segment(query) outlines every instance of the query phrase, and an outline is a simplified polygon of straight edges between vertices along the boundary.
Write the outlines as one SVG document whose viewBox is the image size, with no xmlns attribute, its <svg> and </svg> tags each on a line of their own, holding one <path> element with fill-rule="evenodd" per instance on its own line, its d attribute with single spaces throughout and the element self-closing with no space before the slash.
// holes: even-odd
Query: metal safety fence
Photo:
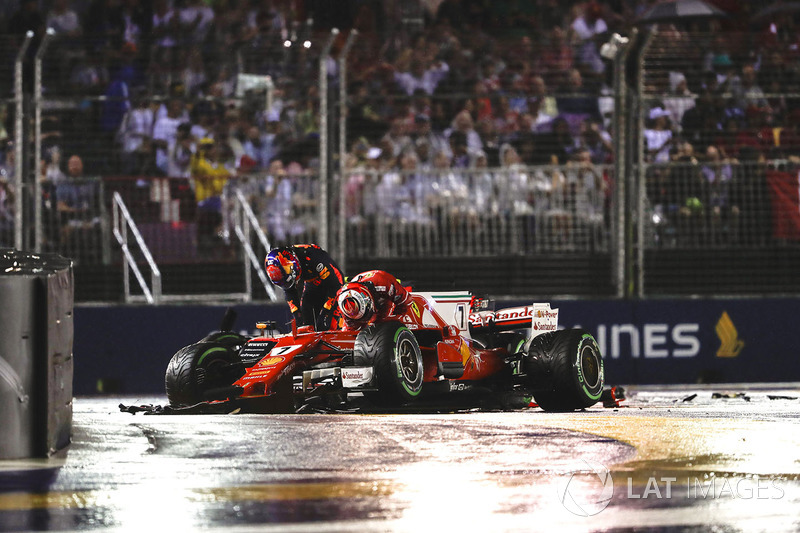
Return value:
<svg viewBox="0 0 800 533">
<path fill-rule="evenodd" d="M 423 270 L 425 258 L 448 262 L 447 272 L 479 277 L 485 266 L 508 268 L 507 274 L 534 265 L 587 265 L 544 271 L 542 283 L 561 294 L 582 295 L 586 279 L 604 278 L 602 293 L 622 297 L 703 292 L 680 268 L 688 258 L 710 277 L 724 268 L 727 286 L 714 288 L 720 294 L 800 291 L 789 282 L 800 227 L 794 194 L 800 150 L 800 102 L 790 40 L 782 33 L 691 32 L 672 26 L 643 27 L 614 42 L 619 51 L 601 53 L 601 37 L 583 39 L 555 27 L 534 38 L 525 30 L 476 35 L 430 29 L 420 12 L 405 8 L 393 40 L 362 28 L 345 32 L 290 22 L 275 13 L 244 30 L 231 21 L 194 33 L 119 41 L 96 35 L 73 38 L 56 34 L 0 38 L 4 75 L 0 83 L 6 135 L 0 172 L 0 245 L 59 252 L 75 259 L 82 282 L 105 285 L 86 299 L 114 299 L 123 293 L 120 270 L 124 260 L 111 228 L 112 199 L 117 192 L 163 274 L 165 288 L 175 284 L 205 295 L 208 291 L 265 293 L 249 285 L 254 262 L 268 247 L 299 242 L 320 242 L 345 266 L 393 265 Z M 783 264 L 772 287 L 751 289 L 752 273 L 765 264 Z M 77 199 L 81 212 L 68 212 L 57 197 Z M 746 250 L 749 263 L 735 261 Z M 507 287 L 510 294 L 530 287 Z"/>
</svg>

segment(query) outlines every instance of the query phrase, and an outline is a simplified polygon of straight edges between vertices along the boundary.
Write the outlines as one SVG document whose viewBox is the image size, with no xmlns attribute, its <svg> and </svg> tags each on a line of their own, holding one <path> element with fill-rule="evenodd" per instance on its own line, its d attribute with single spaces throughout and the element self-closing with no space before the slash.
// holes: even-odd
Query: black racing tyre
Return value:
<svg viewBox="0 0 800 533">
<path fill-rule="evenodd" d="M 229 331 L 216 331 L 203 338 L 200 342 L 213 342 L 232 349 L 237 350 L 245 344 L 248 339 L 248 337 Z"/>
<path fill-rule="evenodd" d="M 371 325 L 363 329 L 357 336 L 354 347 L 354 362 L 356 366 L 364 365 L 373 366 L 378 390 L 371 392 L 365 392 L 365 396 L 374 403 L 387 406 L 398 406 L 411 402 L 421 394 L 424 372 L 422 356 L 417 340 L 411 331 L 400 322 L 387 322 L 376 325 Z"/>
<path fill-rule="evenodd" d="M 596 341 L 587 331 L 580 329 L 569 329 L 539 335 L 532 340 L 523 361 L 523 367 L 536 403 L 546 411 L 570 411 L 593 406 L 600 398 L 604 385 L 604 370 L 603 361 Z"/>
<path fill-rule="evenodd" d="M 518 332 L 512 332 L 508 333 L 500 333 L 501 346 L 505 347 L 508 350 L 509 354 L 514 354 L 523 350 L 525 344 L 528 339 L 528 335 Z"/>
<path fill-rule="evenodd" d="M 165 376 L 165 388 L 170 405 L 174 407 L 191 406 L 206 400 L 205 393 L 210 390 L 229 386 L 245 373 L 236 349 L 227 346 L 222 342 L 202 341 L 182 348 L 173 356 L 167 368 Z"/>
</svg>

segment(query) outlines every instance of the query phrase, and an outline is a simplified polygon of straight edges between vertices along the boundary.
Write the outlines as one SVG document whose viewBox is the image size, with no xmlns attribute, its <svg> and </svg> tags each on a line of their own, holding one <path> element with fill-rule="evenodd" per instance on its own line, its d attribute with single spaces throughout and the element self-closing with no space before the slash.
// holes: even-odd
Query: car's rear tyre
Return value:
<svg viewBox="0 0 800 533">
<path fill-rule="evenodd" d="M 241 363 L 236 346 L 227 346 L 224 340 L 220 342 L 203 341 L 187 346 L 175 353 L 167 368 L 165 376 L 165 388 L 170 405 L 174 407 L 181 407 L 194 405 L 208 399 L 207 393 L 212 390 L 230 386 L 233 382 L 244 374 L 244 369 Z"/>
<path fill-rule="evenodd" d="M 373 366 L 378 391 L 365 392 L 365 396 L 375 404 L 387 406 L 399 406 L 412 401 L 418 397 L 422 390 L 424 372 L 422 356 L 417 340 L 409 329 L 399 322 L 388 322 L 380 324 L 367 326 L 357 336 L 354 348 L 354 362 L 356 366 Z"/>
<path fill-rule="evenodd" d="M 600 399 L 604 384 L 604 371 L 603 360 L 596 342 L 592 335 L 581 329 L 571 329 L 547 333 L 536 337 L 531 341 L 523 361 L 523 365 L 534 400 L 545 411 L 570 411 L 592 406 Z"/>
</svg>

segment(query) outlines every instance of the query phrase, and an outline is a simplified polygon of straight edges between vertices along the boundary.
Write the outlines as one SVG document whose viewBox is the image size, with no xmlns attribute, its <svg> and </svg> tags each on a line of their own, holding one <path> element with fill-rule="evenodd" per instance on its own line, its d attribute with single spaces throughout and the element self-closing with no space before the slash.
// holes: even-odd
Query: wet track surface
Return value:
<svg viewBox="0 0 800 533">
<path fill-rule="evenodd" d="M 535 408 L 512 412 L 466 412 L 442 414 L 369 415 L 354 414 L 145 416 L 118 412 L 118 404 L 164 403 L 164 398 L 77 398 L 74 405 L 73 443 L 64 456 L 48 460 L 0 461 L 0 531 L 146 530 L 155 531 L 426 531 L 440 528 L 455 531 L 620 531 L 629 529 L 667 531 L 796 531 L 800 529 L 800 384 L 779 386 L 647 388 L 627 388 L 629 398 L 620 409 L 597 407 L 577 413 L 547 413 Z"/>
</svg>

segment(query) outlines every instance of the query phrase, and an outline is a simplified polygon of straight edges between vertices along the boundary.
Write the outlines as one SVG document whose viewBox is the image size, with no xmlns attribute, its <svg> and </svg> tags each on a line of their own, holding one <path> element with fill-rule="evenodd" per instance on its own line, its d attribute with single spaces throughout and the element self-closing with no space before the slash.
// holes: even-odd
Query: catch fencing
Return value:
<svg viewBox="0 0 800 533">
<path fill-rule="evenodd" d="M 222 63 L 220 81 L 193 91 L 173 69 L 150 71 L 145 87 L 134 90 L 97 64 L 83 42 L 74 47 L 55 37 L 33 41 L 24 55 L 20 40 L 0 40 L 3 63 L 1 103 L 9 128 L 0 177 L 0 245 L 58 252 L 75 260 L 77 300 L 122 301 L 125 295 L 121 245 L 112 231 L 112 198 L 118 192 L 163 276 L 164 291 L 199 294 L 248 292 L 254 300 L 267 297 L 263 286 L 248 284 L 255 268 L 251 255 L 262 258 L 269 247 L 301 242 L 322 243 L 350 274 L 363 268 L 390 268 L 407 279 L 481 284 L 488 273 L 509 283 L 485 286 L 504 295 L 544 295 L 640 297 L 659 295 L 798 294 L 800 286 L 794 275 L 800 265 L 800 212 L 796 198 L 800 144 L 795 113 L 800 107 L 795 74 L 778 64 L 790 45 L 765 45 L 745 36 L 701 34 L 654 27 L 635 34 L 618 58 L 601 64 L 615 73 L 613 88 L 593 78 L 593 87 L 566 89 L 549 76 L 527 86 L 509 85 L 505 95 L 486 97 L 484 86 L 458 86 L 451 80 L 435 95 L 371 93 L 362 81 L 348 82 L 350 60 L 364 60 L 358 34 L 298 35 L 264 41 L 256 48 L 238 48 Z M 221 151 L 210 164 L 227 168 L 230 175 L 217 203 L 208 204 L 192 165 L 212 137 Z M 169 139 L 158 138 L 154 122 L 166 113 L 190 124 Z M 113 61 L 158 64 L 165 51 L 156 47 L 128 57 L 122 52 Z M 252 234 L 241 231 L 241 197 L 254 218 Z M 85 171 L 75 178 L 68 169 L 72 156 L 80 156 Z M 198 57 L 169 57 L 169 64 L 187 66 Z M 763 95 L 753 88 L 749 66 L 756 68 Z M 437 152 L 448 152 L 448 164 L 436 166 Z M 375 119 L 388 107 L 393 120 Z M 144 253 L 136 252 L 134 262 L 145 263 Z"/>
</svg>

